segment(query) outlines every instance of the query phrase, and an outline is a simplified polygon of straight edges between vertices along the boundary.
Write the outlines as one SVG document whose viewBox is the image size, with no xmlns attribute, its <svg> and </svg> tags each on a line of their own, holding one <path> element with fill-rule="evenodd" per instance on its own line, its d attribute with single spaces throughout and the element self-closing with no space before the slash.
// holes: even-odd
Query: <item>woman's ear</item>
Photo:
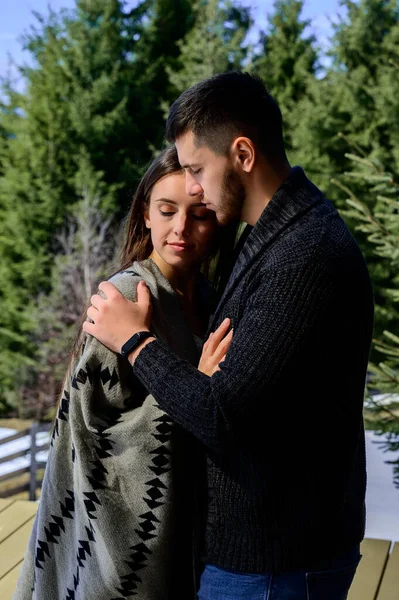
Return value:
<svg viewBox="0 0 399 600">
<path fill-rule="evenodd" d="M 149 217 L 149 213 L 147 209 L 144 213 L 144 217 L 145 225 L 147 229 L 151 229 L 151 222 Z"/>
</svg>

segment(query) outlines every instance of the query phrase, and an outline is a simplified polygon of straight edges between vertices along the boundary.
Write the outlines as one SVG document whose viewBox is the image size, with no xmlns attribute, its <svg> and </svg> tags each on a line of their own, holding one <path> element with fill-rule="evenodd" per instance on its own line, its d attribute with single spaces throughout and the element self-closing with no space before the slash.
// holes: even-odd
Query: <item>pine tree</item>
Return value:
<svg viewBox="0 0 399 600">
<path fill-rule="evenodd" d="M 176 96 L 192 85 L 213 75 L 231 70 L 240 70 L 247 56 L 248 49 L 244 43 L 246 36 L 251 25 L 250 13 L 249 9 L 237 6 L 230 2 L 215 0 L 198 0 L 195 4 L 196 19 L 193 27 L 178 44 L 180 52 L 176 68 L 168 68 L 169 80 L 176 91 Z"/>
<path fill-rule="evenodd" d="M 165 68 L 178 56 L 177 42 L 189 28 L 192 9 L 189 0 L 144 0 L 135 8 L 126 13 L 123 0 L 77 0 L 75 10 L 50 11 L 48 19 L 36 14 L 38 24 L 26 35 L 25 46 L 33 60 L 33 67 L 22 68 L 27 90 L 19 95 L 10 86 L 3 92 L 6 99 L 0 107 L 0 276 L 0 402 L 14 404 L 20 368 L 30 369 L 38 351 L 36 331 L 36 297 L 50 293 L 54 282 L 52 267 L 57 258 L 54 236 L 80 201 L 76 178 L 83 164 L 89 164 L 94 181 L 100 180 L 107 188 L 107 194 L 102 194 L 100 209 L 106 217 L 112 214 L 118 219 L 125 214 L 133 190 L 156 145 L 160 145 L 164 134 L 164 119 L 160 106 L 162 98 L 168 98 L 168 80 Z"/>
<path fill-rule="evenodd" d="M 318 66 L 318 59 L 315 47 L 315 38 L 312 34 L 305 35 L 306 30 L 310 24 L 310 20 L 301 20 L 301 15 L 303 8 L 303 0 L 276 0 L 274 4 L 274 12 L 268 18 L 269 25 L 267 31 L 262 33 L 261 37 L 262 53 L 254 60 L 253 71 L 265 81 L 270 92 L 276 99 L 282 111 L 286 134 L 286 142 L 288 149 L 290 148 L 291 130 L 295 125 L 292 115 L 293 108 L 307 93 L 309 81 L 314 79 Z"/>
<path fill-rule="evenodd" d="M 189 0 L 153 0 L 147 3 L 146 21 L 137 37 L 137 43 L 133 56 L 133 81 L 138 91 L 133 100 L 130 109 L 136 117 L 140 130 L 137 155 L 140 161 L 140 165 L 144 166 L 162 145 L 164 141 L 165 109 L 172 103 L 176 96 L 176 91 L 169 81 L 168 70 L 176 68 L 180 51 L 179 43 L 193 26 L 194 20 L 193 2 Z"/>
<path fill-rule="evenodd" d="M 130 110 L 131 98 L 137 91 L 132 84 L 131 57 L 134 39 L 130 36 L 136 23 L 134 14 L 128 18 L 123 12 L 122 3 L 116 0 L 100 0 L 96 3 L 78 0 L 76 10 L 50 14 L 48 20 L 37 15 L 37 26 L 26 36 L 25 45 L 34 60 L 34 66 L 22 70 L 26 80 L 26 92 L 19 94 L 8 88 L 1 110 L 0 121 L 3 134 L 0 150 L 1 175 L 0 180 L 0 359 L 0 398 L 10 397 L 10 390 L 14 390 L 20 368 L 25 364 L 30 364 L 35 352 L 33 307 L 36 295 L 50 290 L 50 276 L 53 259 L 52 244 L 55 231 L 63 224 L 68 213 L 79 200 L 76 190 L 76 177 L 82 161 L 87 156 L 95 173 L 100 173 L 109 190 L 103 208 L 107 214 L 112 211 L 118 215 L 124 214 L 128 198 L 127 193 L 140 172 L 135 163 L 135 149 L 141 147 L 138 123 Z M 151 154 L 147 144 L 147 158 Z"/>
<path fill-rule="evenodd" d="M 344 3 L 348 10 L 348 16 L 336 25 L 331 53 L 332 63 L 324 78 L 310 83 L 307 96 L 299 102 L 294 112 L 296 126 L 292 133 L 294 162 L 301 164 L 309 175 L 323 190 L 339 209 L 345 209 L 345 196 L 340 187 L 334 184 L 338 180 L 344 185 L 350 183 L 351 190 L 374 210 L 377 201 L 374 195 L 370 194 L 365 179 L 350 179 L 352 164 L 347 155 L 352 153 L 364 158 L 377 161 L 383 169 L 391 171 L 396 177 L 399 172 L 398 151 L 398 109 L 396 100 L 399 90 L 398 71 L 394 64 L 399 64 L 398 42 L 399 36 L 399 15 L 397 3 L 392 1 L 362 0 L 358 3 L 348 1 Z M 368 262 L 374 285 L 377 305 L 376 316 L 376 335 L 380 336 L 383 330 L 388 329 L 399 335 L 399 315 L 396 307 L 386 299 L 384 291 L 387 281 L 392 281 L 395 276 L 392 266 L 375 254 L 373 247 L 362 231 L 355 230 L 355 234 Z M 356 222 L 346 215 L 347 224 L 354 230 Z"/>
<path fill-rule="evenodd" d="M 386 94 L 394 94 L 398 84 L 392 79 L 386 81 L 386 70 L 392 60 L 398 60 L 399 12 L 396 0 L 361 0 L 357 3 L 346 0 L 342 3 L 348 10 L 347 17 L 336 24 L 330 52 L 332 63 L 322 79 L 311 82 L 307 96 L 298 103 L 295 112 L 296 126 L 293 132 L 294 155 L 296 160 L 305 166 L 314 179 L 338 206 L 343 206 L 343 195 L 331 184 L 330 179 L 351 168 L 351 163 L 345 157 L 346 153 L 351 152 L 377 159 L 387 168 L 392 168 L 392 156 L 397 144 L 396 128 L 392 126 L 392 116 L 384 108 Z"/>
<path fill-rule="evenodd" d="M 104 183 L 101 173 L 94 171 L 87 156 L 81 159 L 80 167 L 75 179 L 76 194 L 80 198 L 63 227 L 57 232 L 53 239 L 54 261 L 51 270 L 51 285 L 50 292 L 41 292 L 31 307 L 34 325 L 31 337 L 37 349 L 34 362 L 22 368 L 19 374 L 19 389 L 18 412 L 20 417 L 41 420 L 51 417 L 61 389 L 73 343 L 91 296 L 95 292 L 100 281 L 108 277 L 113 269 L 117 248 L 114 241 L 117 236 L 117 227 L 114 218 L 105 212 L 103 207 L 107 205 L 108 195 L 112 201 L 113 191 Z"/>
<path fill-rule="evenodd" d="M 376 202 L 371 210 L 349 187 L 344 190 L 349 196 L 347 202 L 349 206 L 348 213 L 358 223 L 357 228 L 365 234 L 372 245 L 376 254 L 389 264 L 396 275 L 391 282 L 392 287 L 384 290 L 387 298 L 393 303 L 399 303 L 398 285 L 399 281 L 399 183 L 391 173 L 385 171 L 382 165 L 375 159 L 371 160 L 352 155 L 348 157 L 354 165 L 351 174 L 351 180 L 361 179 L 369 188 L 369 193 L 375 196 Z M 370 378 L 368 384 L 369 393 L 366 402 L 369 427 L 375 430 L 378 434 L 387 436 L 382 444 L 383 448 L 398 453 L 398 458 L 393 461 L 395 483 L 399 486 L 399 337 L 388 331 L 384 331 L 380 339 L 374 339 L 375 354 L 381 359 L 379 363 L 372 362 L 369 366 Z"/>
</svg>

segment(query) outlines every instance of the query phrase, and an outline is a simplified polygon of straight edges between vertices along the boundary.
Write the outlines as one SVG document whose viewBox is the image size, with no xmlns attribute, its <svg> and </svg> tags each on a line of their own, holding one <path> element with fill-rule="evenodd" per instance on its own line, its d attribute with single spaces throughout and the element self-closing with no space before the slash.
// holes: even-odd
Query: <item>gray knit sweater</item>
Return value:
<svg viewBox="0 0 399 600">
<path fill-rule="evenodd" d="M 165 600 L 176 596 L 174 573 L 184 565 L 188 587 L 184 588 L 184 577 L 180 576 L 177 587 L 189 598 L 191 569 L 190 510 L 190 485 L 183 458 L 189 458 L 192 450 L 188 438 L 159 407 L 134 376 L 129 363 L 89 336 L 80 356 L 73 365 L 64 388 L 53 435 L 39 507 L 14 600 L 62 600 L 113 600 L 137 597 L 141 600 Z M 153 297 L 153 332 L 183 358 L 194 364 L 198 363 L 199 349 L 187 325 L 177 295 L 152 261 L 147 259 L 110 279 L 127 298 L 134 299 L 137 282 L 144 278 Z M 184 524 L 188 534 L 185 538 L 179 529 L 185 509 L 189 519 Z"/>
</svg>

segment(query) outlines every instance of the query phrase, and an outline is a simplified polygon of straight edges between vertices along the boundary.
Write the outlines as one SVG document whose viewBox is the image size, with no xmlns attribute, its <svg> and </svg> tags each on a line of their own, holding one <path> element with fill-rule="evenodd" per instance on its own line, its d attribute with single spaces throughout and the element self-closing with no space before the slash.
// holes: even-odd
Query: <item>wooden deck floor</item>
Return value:
<svg viewBox="0 0 399 600">
<path fill-rule="evenodd" d="M 38 505 L 36 502 L 21 501 L 9 499 L 0 499 L 0 600 L 11 600 L 23 560 Z M 363 542 L 361 549 L 363 556 L 347 600 L 399 600 L 399 543 L 396 543 L 391 553 L 390 550 L 391 542 L 384 540 L 376 540 L 368 539 Z"/>
<path fill-rule="evenodd" d="M 37 502 L 19 501 L 15 501 L 11 499 L 0 499 L 0 596 L 1 600 L 7 600 L 11 599 L 17 580 L 20 568 L 22 564 L 34 519 L 38 506 Z"/>
</svg>

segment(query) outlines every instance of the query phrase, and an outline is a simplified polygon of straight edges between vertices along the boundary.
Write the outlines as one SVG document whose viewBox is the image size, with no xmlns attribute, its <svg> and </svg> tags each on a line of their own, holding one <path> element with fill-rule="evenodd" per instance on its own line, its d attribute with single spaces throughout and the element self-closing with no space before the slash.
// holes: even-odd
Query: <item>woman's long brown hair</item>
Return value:
<svg viewBox="0 0 399 600">
<path fill-rule="evenodd" d="M 124 245 L 121 251 L 118 271 L 124 270 L 128 267 L 135 261 L 140 261 L 149 257 L 153 249 L 150 230 L 145 226 L 144 214 L 149 207 L 151 194 L 155 185 L 161 178 L 174 173 L 183 173 L 182 169 L 179 163 L 177 152 L 174 145 L 163 149 L 151 164 L 142 178 L 133 197 L 132 203 L 128 214 L 125 221 Z"/>
<path fill-rule="evenodd" d="M 117 267 L 113 274 L 123 271 L 129 267 L 135 261 L 141 261 L 149 257 L 153 249 L 150 230 L 145 225 L 144 214 L 149 207 L 151 194 L 155 185 L 161 178 L 174 173 L 183 173 L 175 146 L 171 145 L 161 151 L 151 164 L 142 178 L 133 197 L 131 206 L 125 221 L 124 232 L 123 236 L 124 240 L 117 263 Z M 233 251 L 237 236 L 238 226 L 236 225 L 220 228 L 217 235 L 213 256 L 203 261 L 202 268 L 204 275 L 210 278 L 220 297 L 221 287 L 227 282 L 228 276 L 232 263 Z M 63 382 L 64 386 L 70 372 L 74 360 L 82 349 L 84 340 L 83 325 L 86 319 L 86 312 L 91 303 L 88 303 L 80 321 L 78 331 L 72 349 L 65 378 Z M 62 395 L 62 389 L 56 408 L 56 414 Z"/>
</svg>

